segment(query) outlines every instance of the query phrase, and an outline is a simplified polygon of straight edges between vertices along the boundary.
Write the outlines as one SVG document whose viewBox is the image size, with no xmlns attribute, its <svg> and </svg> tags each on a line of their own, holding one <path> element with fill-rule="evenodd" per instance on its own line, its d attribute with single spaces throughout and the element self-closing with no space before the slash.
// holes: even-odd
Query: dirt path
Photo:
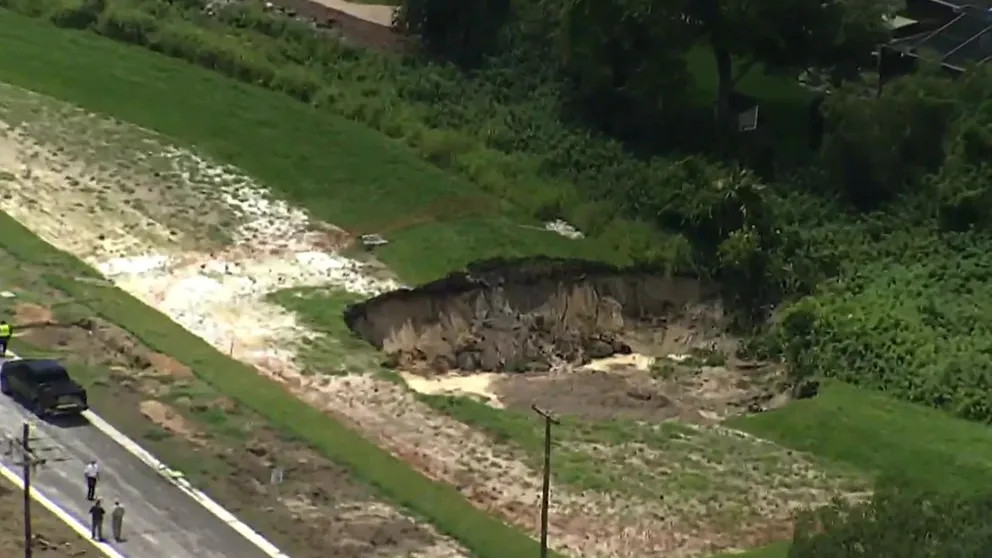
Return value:
<svg viewBox="0 0 992 558">
<path fill-rule="evenodd" d="M 368 22 L 387 27 L 392 27 L 393 17 L 397 7 L 389 5 L 356 3 L 343 0 L 310 0 L 313 2 L 332 9 L 337 10 L 349 15 Z"/>
<path fill-rule="evenodd" d="M 124 289 L 164 313 L 210 343 L 287 386 L 303 400 L 354 425 L 378 443 L 428 475 L 454 485 L 478 507 L 489 510 L 536 534 L 540 474 L 524 454 L 429 408 L 403 387 L 369 376 L 321 374 L 338 370 L 300 370 L 295 348 L 317 334 L 303 326 L 294 315 L 265 299 L 266 293 L 295 286 L 329 286 L 367 295 L 394 288 L 398 285 L 337 252 L 349 239 L 336 227 L 313 221 L 303 212 L 267 197 L 257 183 L 233 169 L 216 166 L 189 152 L 162 144 L 155 136 L 130 126 L 112 123 L 22 91 L 0 85 L 0 121 L 23 123 L 16 128 L 0 125 L 0 178 L 4 193 L 0 207 L 50 243 L 90 263 Z M 801 457 L 762 446 L 772 458 L 772 469 L 742 476 L 736 450 L 705 458 L 698 453 L 709 446 L 753 447 L 721 432 L 677 434 L 672 443 L 688 438 L 677 464 L 662 451 L 634 443 L 604 448 L 590 442 L 581 448 L 593 460 L 622 465 L 632 458 L 654 472 L 686 467 L 699 484 L 698 462 L 723 481 L 744 512 L 730 525 L 713 523 L 708 517 L 725 502 L 716 494 L 714 502 L 645 490 L 640 497 L 555 484 L 550 531 L 555 548 L 568 554 L 587 557 L 696 556 L 730 545 L 759 543 L 782 534 L 796 505 L 829 497 L 829 491 L 779 483 L 780 479 L 820 479 L 823 475 Z M 445 555 L 459 555 L 449 547 Z"/>
</svg>

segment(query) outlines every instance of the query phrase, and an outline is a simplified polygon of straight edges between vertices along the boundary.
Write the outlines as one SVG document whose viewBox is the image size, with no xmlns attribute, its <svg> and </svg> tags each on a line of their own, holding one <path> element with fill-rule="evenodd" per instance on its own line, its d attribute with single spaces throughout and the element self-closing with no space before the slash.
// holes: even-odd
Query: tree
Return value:
<svg viewBox="0 0 992 558">
<path fill-rule="evenodd" d="M 494 50 L 501 32 L 511 15 L 511 0 L 403 0 L 396 13 L 394 23 L 400 30 L 420 38 L 422 44 L 430 52 L 462 65 L 474 65 Z"/>
<path fill-rule="evenodd" d="M 693 28 L 699 41 L 709 47 L 714 58 L 718 81 L 716 101 L 718 120 L 728 117 L 731 98 L 738 80 L 757 64 L 790 69 L 820 68 L 830 70 L 836 75 L 852 75 L 854 66 L 869 57 L 872 49 L 888 37 L 883 17 L 892 10 L 883 0 L 668 0 L 680 3 L 687 23 Z"/>
<path fill-rule="evenodd" d="M 565 65 L 587 88 L 623 91 L 625 95 L 647 105 L 660 99 L 674 98 L 673 92 L 686 83 L 685 57 L 693 46 L 709 48 L 715 61 L 717 84 L 715 103 L 718 121 L 726 122 L 730 115 L 730 105 L 737 81 L 757 64 L 797 70 L 811 68 L 827 69 L 837 76 L 851 75 L 856 67 L 871 55 L 872 49 L 888 37 L 883 18 L 892 8 L 882 0 L 568 0 L 561 18 Z"/>
<path fill-rule="evenodd" d="M 867 96 L 864 91 L 856 87 L 842 88 L 829 98 L 823 107 L 826 123 L 826 134 L 822 149 L 825 166 L 846 199 L 864 209 L 873 209 L 903 192 L 908 185 L 927 173 L 937 171 L 944 162 L 949 130 L 960 109 L 959 93 L 954 82 L 937 74 L 932 68 L 900 78 L 887 85 L 881 97 Z"/>
<path fill-rule="evenodd" d="M 557 37 L 563 68 L 573 84 L 584 114 L 608 133 L 621 135 L 646 124 L 657 134 L 657 124 L 663 116 L 673 114 L 683 107 L 690 80 L 683 54 L 690 47 L 692 38 L 681 21 L 677 7 L 650 0 L 565 0 Z"/>
</svg>

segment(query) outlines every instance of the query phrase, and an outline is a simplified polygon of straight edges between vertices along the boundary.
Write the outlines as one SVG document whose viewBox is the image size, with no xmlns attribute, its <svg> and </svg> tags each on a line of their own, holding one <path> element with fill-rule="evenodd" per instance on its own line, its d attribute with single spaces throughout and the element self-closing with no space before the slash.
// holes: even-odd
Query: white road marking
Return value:
<svg viewBox="0 0 992 558">
<path fill-rule="evenodd" d="M 203 508 L 228 525 L 244 537 L 270 558 L 291 558 L 264 537 L 255 531 L 201 491 L 194 488 L 184 476 L 182 472 L 171 469 L 135 442 L 93 412 L 88 410 L 81 413 L 95 427 L 176 487 L 199 503 Z M 77 522 L 69 515 L 46 498 L 50 505 L 59 510 L 48 508 L 76 531 L 89 537 L 89 530 Z M 8 349 L 9 361 L 21 358 Z M 115 558 L 125 558 L 108 546 L 114 554 L 106 554 Z M 3 467 L 4 476 L 13 474 Z M 37 498 L 44 498 L 42 494 L 37 494 Z M 13 475 L 19 483 L 20 478 Z M 42 505 L 48 506 L 39 499 Z M 32 489 L 32 495 L 37 493 Z"/>
<path fill-rule="evenodd" d="M 104 555 L 109 558 L 127 558 L 108 544 L 92 540 L 90 529 L 39 491 L 32 487 L 30 491 L 30 496 L 69 527 L 81 537 L 91 543 Z M 0 474 L 15 485 L 18 489 L 23 491 L 24 483 L 20 476 L 0 462 Z"/>
</svg>

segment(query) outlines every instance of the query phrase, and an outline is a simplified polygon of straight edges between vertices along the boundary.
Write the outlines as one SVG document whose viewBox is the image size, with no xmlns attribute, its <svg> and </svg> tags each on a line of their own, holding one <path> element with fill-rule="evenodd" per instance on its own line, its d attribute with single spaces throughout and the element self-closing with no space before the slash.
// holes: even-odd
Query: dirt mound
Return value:
<svg viewBox="0 0 992 558">
<path fill-rule="evenodd" d="M 19 327 L 39 325 L 46 325 L 54 323 L 54 316 L 51 310 L 43 306 L 31 303 L 21 303 L 16 306 L 15 311 L 14 326 Z"/>
<path fill-rule="evenodd" d="M 695 279 L 671 277 L 644 270 L 623 270 L 607 265 L 583 261 L 539 258 L 515 260 L 491 260 L 470 265 L 468 269 L 416 288 L 393 291 L 346 308 L 345 320 L 350 330 L 388 354 L 401 367 L 424 363 L 438 370 L 456 369 L 463 370 L 515 371 L 544 370 L 563 364 L 581 364 L 631 350 L 621 338 L 622 331 L 635 322 L 658 321 L 708 296 L 708 290 Z"/>
</svg>

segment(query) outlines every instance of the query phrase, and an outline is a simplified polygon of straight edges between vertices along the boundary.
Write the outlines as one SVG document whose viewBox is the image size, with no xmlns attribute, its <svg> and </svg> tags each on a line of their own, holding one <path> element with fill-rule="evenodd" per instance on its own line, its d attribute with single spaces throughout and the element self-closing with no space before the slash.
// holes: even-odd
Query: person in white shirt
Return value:
<svg viewBox="0 0 992 558">
<path fill-rule="evenodd" d="M 96 460 L 91 460 L 84 469 L 84 476 L 86 481 L 87 491 L 86 499 L 90 501 L 94 500 L 96 487 L 99 477 L 99 469 Z"/>
</svg>

